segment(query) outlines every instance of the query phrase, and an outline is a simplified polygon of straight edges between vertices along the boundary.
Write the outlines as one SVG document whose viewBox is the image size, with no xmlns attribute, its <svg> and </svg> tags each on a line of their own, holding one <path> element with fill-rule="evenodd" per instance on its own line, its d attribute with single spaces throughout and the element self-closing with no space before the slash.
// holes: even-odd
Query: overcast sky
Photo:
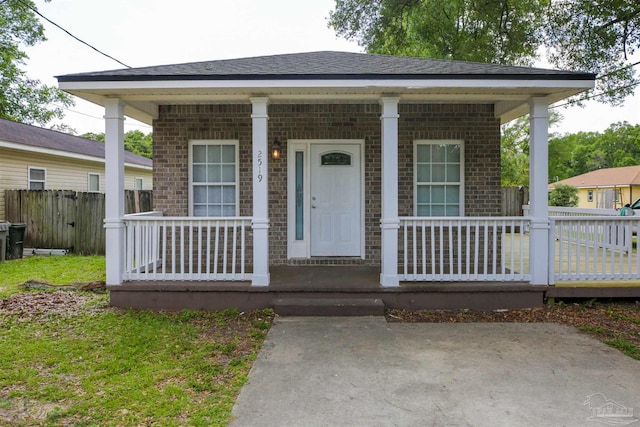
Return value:
<svg viewBox="0 0 640 427">
<path fill-rule="evenodd" d="M 335 0 L 53 0 L 49 3 L 39 0 L 34 0 L 41 13 L 79 38 L 132 67 L 325 50 L 363 52 L 357 44 L 337 38 L 332 30 L 327 27 L 327 18 Z M 44 22 L 47 41 L 27 50 L 29 57 L 26 68 L 29 77 L 36 78 L 47 84 L 58 85 L 54 76 L 71 73 L 122 68 L 120 64 L 103 56 L 75 40 L 54 26 Z M 625 120 L 634 124 L 640 123 L 640 87 L 623 107 L 615 108 L 595 102 L 588 102 L 586 107 L 558 108 L 566 118 L 554 131 L 562 133 L 603 130 L 612 123 Z M 65 122 L 79 133 L 104 131 L 103 108 L 78 99 L 76 105 L 66 112 Z M 146 133 L 151 131 L 150 127 L 127 118 L 125 131 L 138 129 Z"/>
</svg>

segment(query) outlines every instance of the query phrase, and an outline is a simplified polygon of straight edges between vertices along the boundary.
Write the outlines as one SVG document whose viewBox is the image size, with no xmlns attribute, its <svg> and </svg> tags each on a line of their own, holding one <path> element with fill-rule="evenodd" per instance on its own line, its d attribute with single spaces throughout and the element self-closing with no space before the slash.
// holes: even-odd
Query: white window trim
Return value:
<svg viewBox="0 0 640 427">
<path fill-rule="evenodd" d="M 414 140 L 413 157 L 413 214 L 417 216 L 418 203 L 417 198 L 417 190 L 418 186 L 417 177 L 417 165 L 418 161 L 417 156 L 417 149 L 419 145 L 434 145 L 438 144 L 455 145 L 460 145 L 460 188 L 459 201 L 460 199 L 459 216 L 461 217 L 465 216 L 465 176 L 464 172 L 465 168 L 465 159 L 464 140 L 439 140 Z"/>
<path fill-rule="evenodd" d="M 87 176 L 87 191 L 90 192 L 100 192 L 100 186 L 101 176 L 99 173 L 89 172 Z M 93 176 L 97 176 L 98 178 L 98 189 L 96 190 L 92 190 L 91 187 L 91 177 Z"/>
<path fill-rule="evenodd" d="M 587 202 L 593 202 L 594 200 L 594 191 L 592 190 L 587 190 Z"/>
<path fill-rule="evenodd" d="M 29 166 L 28 168 L 27 183 L 27 187 L 30 191 L 31 189 L 31 183 L 34 182 L 43 183 L 43 189 L 46 190 L 47 188 L 47 168 L 34 166 Z M 44 180 L 32 180 L 31 177 L 31 171 L 34 170 L 42 170 L 44 173 Z"/>
<path fill-rule="evenodd" d="M 189 140 L 188 147 L 188 178 L 189 182 L 188 201 L 188 215 L 193 218 L 193 202 L 194 196 L 193 191 L 194 187 L 192 173 L 193 175 L 193 145 L 235 145 L 235 191 L 236 209 L 234 216 L 238 216 L 240 203 L 239 194 L 239 189 L 240 185 L 239 180 L 239 140 L 206 140 Z M 201 219 L 206 217 L 197 217 Z"/>
<path fill-rule="evenodd" d="M 134 177 L 134 189 L 139 190 L 143 190 L 144 188 L 144 178 L 142 177 Z M 138 181 L 139 180 L 141 184 L 140 189 L 136 188 L 136 184 Z"/>
</svg>

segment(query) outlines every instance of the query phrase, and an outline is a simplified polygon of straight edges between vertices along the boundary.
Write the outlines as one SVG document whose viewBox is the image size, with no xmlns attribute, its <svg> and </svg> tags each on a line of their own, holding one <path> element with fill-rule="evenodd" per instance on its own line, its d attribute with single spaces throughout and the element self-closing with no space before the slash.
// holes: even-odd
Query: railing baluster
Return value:
<svg viewBox="0 0 640 427">
<path fill-rule="evenodd" d="M 435 228 L 435 224 L 433 221 L 429 221 L 430 228 L 431 250 L 431 260 L 430 258 L 431 266 L 431 272 L 430 279 L 435 281 L 436 275 L 436 264 L 437 260 L 436 255 Z"/>
<path fill-rule="evenodd" d="M 417 262 L 418 264 L 417 257 L 417 222 L 414 222 L 412 229 L 412 252 L 413 276 L 416 277 L 417 275 Z"/>
<path fill-rule="evenodd" d="M 241 280 L 244 280 L 245 276 L 245 222 L 241 222 Z"/>
<path fill-rule="evenodd" d="M 213 263 L 214 261 L 214 277 L 217 277 L 218 273 L 219 250 L 219 243 L 220 225 L 219 221 L 215 221 L 215 237 L 214 258 Z"/>
<path fill-rule="evenodd" d="M 232 255 L 232 263 L 231 270 L 232 276 L 235 276 L 236 270 L 236 261 L 237 249 L 236 251 L 237 245 L 237 233 L 236 222 L 234 219 L 233 224 L 233 234 Z"/>
<path fill-rule="evenodd" d="M 227 221 L 223 221 L 223 236 L 224 240 L 223 253 L 223 269 L 222 273 L 225 280 L 228 272 L 227 269 L 228 246 L 228 226 Z"/>
<path fill-rule="evenodd" d="M 466 226 L 465 256 L 467 280 L 471 278 L 471 260 L 472 256 L 471 255 L 472 251 L 471 242 L 471 231 L 472 225 L 469 219 L 465 222 Z"/>
<path fill-rule="evenodd" d="M 447 223 L 448 234 L 449 260 L 449 274 L 452 278 L 455 273 L 454 268 L 454 249 L 452 229 L 452 223 L 450 219 Z"/>
<path fill-rule="evenodd" d="M 463 261 L 462 248 L 462 221 L 457 221 L 457 273 L 459 277 L 463 277 L 463 270 L 462 265 Z"/>
<path fill-rule="evenodd" d="M 421 245 L 422 253 L 422 275 L 425 279 L 427 275 L 427 259 L 426 255 L 427 251 L 426 238 L 426 225 L 424 221 L 422 221 L 421 224 L 421 231 L 422 247 Z"/>
<path fill-rule="evenodd" d="M 408 232 L 407 228 L 409 227 L 409 221 L 403 221 L 403 244 L 404 248 L 403 267 L 403 272 L 404 276 L 408 281 L 408 259 L 409 255 L 408 250 Z"/>
</svg>

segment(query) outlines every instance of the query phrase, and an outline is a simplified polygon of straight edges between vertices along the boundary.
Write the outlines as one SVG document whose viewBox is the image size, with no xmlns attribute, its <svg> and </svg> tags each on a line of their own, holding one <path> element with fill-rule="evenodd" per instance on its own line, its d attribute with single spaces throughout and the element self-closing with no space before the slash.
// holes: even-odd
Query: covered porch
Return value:
<svg viewBox="0 0 640 427">
<path fill-rule="evenodd" d="M 105 106 L 107 187 L 107 282 L 115 305 L 127 293 L 140 307 L 174 298 L 191 307 L 187 300 L 225 291 L 242 307 L 243 297 L 271 304 L 279 293 L 379 294 L 388 305 L 395 301 L 439 301 L 434 295 L 444 293 L 472 295 L 466 305 L 476 307 L 490 288 L 504 292 L 532 289 L 540 302 L 545 289 L 559 279 L 636 279 L 638 267 L 627 224 L 610 218 L 565 233 L 568 226 L 551 218 L 547 207 L 549 105 L 593 86 L 593 74 L 332 52 L 311 53 L 60 76 L 60 88 Z M 530 117 L 531 208 L 527 217 L 499 217 L 499 125 L 527 113 Z M 154 125 L 154 185 L 157 212 L 125 217 L 123 209 L 123 124 L 125 114 Z M 559 264 L 554 257 L 556 239 L 567 238 L 568 250 Z M 598 270 L 579 267 L 585 255 L 597 257 Z M 323 206 L 324 196 L 334 201 Z M 277 141 L 282 151 L 273 152 Z"/>
</svg>

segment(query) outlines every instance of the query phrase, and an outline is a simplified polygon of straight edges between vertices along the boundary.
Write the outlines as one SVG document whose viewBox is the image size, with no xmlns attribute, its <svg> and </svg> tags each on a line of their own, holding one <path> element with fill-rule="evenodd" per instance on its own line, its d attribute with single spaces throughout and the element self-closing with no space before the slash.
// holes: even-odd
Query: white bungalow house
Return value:
<svg viewBox="0 0 640 427">
<path fill-rule="evenodd" d="M 322 289 L 331 297 L 369 294 L 390 306 L 436 305 L 443 293 L 452 292 L 465 296 L 467 306 L 482 306 L 483 296 L 476 293 L 491 285 L 508 293 L 515 289 L 534 293 L 541 304 L 543 290 L 555 280 L 547 197 L 548 171 L 548 106 L 593 87 L 595 75 L 587 73 L 416 58 L 336 52 L 313 52 L 73 74 L 58 77 L 60 89 L 105 107 L 107 158 L 107 280 L 113 304 L 148 307 L 192 308 L 234 305 L 244 308 L 273 305 L 287 294 L 297 298 Z M 531 120 L 531 208 L 529 217 L 500 218 L 500 125 L 528 112 Z M 126 115 L 154 126 L 154 212 L 141 216 L 123 215 L 123 121 Z M 523 299 L 511 303 L 494 296 L 486 305 L 526 305 Z"/>
<path fill-rule="evenodd" d="M 71 190 L 81 192 L 105 192 L 105 147 L 103 143 L 56 131 L 0 118 L 0 220 L 5 219 L 5 190 Z M 152 160 L 130 152 L 124 152 L 124 184 L 126 189 L 135 190 L 152 190 Z"/>
</svg>

